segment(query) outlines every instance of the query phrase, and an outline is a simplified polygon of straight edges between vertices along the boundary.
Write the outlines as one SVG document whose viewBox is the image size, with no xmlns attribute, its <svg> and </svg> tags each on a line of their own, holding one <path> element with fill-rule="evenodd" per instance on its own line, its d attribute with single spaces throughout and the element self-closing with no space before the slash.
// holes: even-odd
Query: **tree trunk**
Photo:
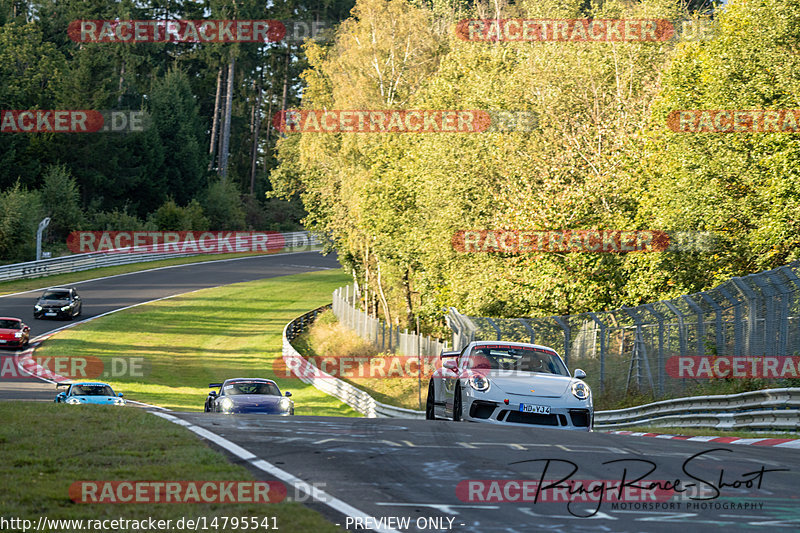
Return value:
<svg viewBox="0 0 800 533">
<path fill-rule="evenodd" d="M 389 309 L 388 303 L 384 292 L 382 287 L 381 274 L 381 267 L 380 260 L 376 258 L 377 268 L 377 283 L 378 291 L 381 303 L 384 313 L 384 317 L 387 323 L 391 324 L 391 315 Z"/>
<path fill-rule="evenodd" d="M 228 167 L 228 154 L 230 142 L 230 133 L 232 109 L 232 102 L 235 64 L 235 56 L 231 55 L 228 72 L 226 100 L 225 113 L 225 117 L 222 134 L 222 147 L 220 155 L 220 163 L 219 174 L 223 181 L 226 179 Z"/>
<path fill-rule="evenodd" d="M 254 194 L 255 177 L 257 168 L 257 162 L 259 138 L 262 119 L 261 114 L 261 103 L 262 91 L 261 80 L 259 79 L 256 89 L 256 100 L 254 108 L 254 116 L 253 141 L 251 157 L 250 186 L 250 194 Z"/>
<path fill-rule="evenodd" d="M 287 103 L 288 93 L 289 69 L 290 61 L 290 55 L 291 44 L 287 42 L 287 47 L 285 59 L 285 67 L 283 89 L 281 110 L 285 112 Z"/>
<path fill-rule="evenodd" d="M 411 326 L 414 317 L 413 314 L 412 296 L 410 287 L 409 274 L 409 270 L 410 269 L 406 268 L 403 274 L 402 281 L 405 299 L 406 307 L 406 314 L 407 326 Z"/>
<path fill-rule="evenodd" d="M 215 149 L 218 132 L 220 105 L 222 88 L 223 66 L 220 66 L 217 77 L 215 101 L 212 124 L 211 137 L 209 151 L 210 158 L 208 166 L 209 172 L 213 167 L 214 157 L 216 153 Z"/>
</svg>

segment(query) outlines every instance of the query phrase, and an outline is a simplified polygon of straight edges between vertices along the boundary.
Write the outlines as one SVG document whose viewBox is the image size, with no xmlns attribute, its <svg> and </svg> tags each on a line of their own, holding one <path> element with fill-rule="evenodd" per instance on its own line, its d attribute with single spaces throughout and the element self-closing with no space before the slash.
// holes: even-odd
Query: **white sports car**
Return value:
<svg viewBox="0 0 800 533">
<path fill-rule="evenodd" d="M 576 369 L 572 378 L 565 363 L 552 348 L 533 344 L 497 341 L 477 341 L 469 344 L 460 352 L 442 352 L 443 365 L 433 375 L 430 381 L 426 405 L 426 418 L 432 420 L 443 418 L 500 424 L 545 426 L 566 429 L 590 431 L 593 423 L 593 406 L 590 388 L 582 380 L 586 375 L 583 370 Z"/>
</svg>

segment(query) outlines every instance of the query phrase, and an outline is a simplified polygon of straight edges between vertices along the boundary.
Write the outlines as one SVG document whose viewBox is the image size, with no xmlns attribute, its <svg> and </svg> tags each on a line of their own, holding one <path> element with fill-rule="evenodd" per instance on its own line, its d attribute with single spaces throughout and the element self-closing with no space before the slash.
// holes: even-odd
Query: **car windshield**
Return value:
<svg viewBox="0 0 800 533">
<path fill-rule="evenodd" d="M 546 373 L 565 376 L 570 376 L 567 368 L 558 356 L 552 353 L 530 348 L 507 346 L 478 346 L 471 351 L 467 368 L 474 369 L 502 370 Z"/>
<path fill-rule="evenodd" d="M 69 299 L 69 291 L 46 291 L 42 297 L 42 299 L 53 300 L 64 300 Z"/>
<path fill-rule="evenodd" d="M 21 322 L 16 320 L 0 320 L 0 329 L 14 329 L 16 330 L 21 329 Z"/>
<path fill-rule="evenodd" d="M 78 396 L 114 396 L 112 388 L 107 385 L 74 385 L 71 390 L 71 395 Z"/>
<path fill-rule="evenodd" d="M 280 395 L 280 390 L 274 383 L 264 382 L 238 382 L 226 384 L 224 393 L 228 395 L 252 394 L 267 395 Z"/>
</svg>

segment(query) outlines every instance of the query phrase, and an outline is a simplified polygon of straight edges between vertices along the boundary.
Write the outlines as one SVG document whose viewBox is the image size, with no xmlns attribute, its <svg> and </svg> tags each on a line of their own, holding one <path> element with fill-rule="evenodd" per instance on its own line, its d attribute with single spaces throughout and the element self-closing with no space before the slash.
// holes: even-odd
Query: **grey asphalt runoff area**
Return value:
<svg viewBox="0 0 800 533">
<path fill-rule="evenodd" d="M 800 450 L 676 440 L 462 422 L 397 419 L 380 419 L 171 413 L 184 420 L 219 435 L 333 497 L 346 502 L 388 525 L 409 525 L 396 531 L 520 532 L 591 532 L 798 531 L 800 527 L 800 470 Z M 527 481 L 574 479 L 630 482 L 655 467 L 644 479 L 661 482 L 665 491 L 632 491 L 626 506 L 588 500 L 570 505 L 563 501 L 533 502 L 535 490 L 528 491 L 527 501 L 489 502 L 491 494 L 504 496 L 506 485 L 492 484 L 492 480 Z M 332 521 L 352 531 L 362 530 L 350 519 L 319 506 Z M 554 490 L 541 492 L 546 499 L 558 498 Z M 682 493 L 667 488 L 680 479 Z M 509 485 L 508 498 L 523 497 Z M 264 472 L 254 469 L 265 480 Z"/>
</svg>

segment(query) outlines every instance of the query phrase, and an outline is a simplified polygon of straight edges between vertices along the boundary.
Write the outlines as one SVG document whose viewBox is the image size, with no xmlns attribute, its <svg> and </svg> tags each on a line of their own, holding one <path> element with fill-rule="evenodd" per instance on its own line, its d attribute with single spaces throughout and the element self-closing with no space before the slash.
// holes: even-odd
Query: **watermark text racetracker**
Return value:
<svg viewBox="0 0 800 533">
<path fill-rule="evenodd" d="M 36 110 L 0 110 L 0 132 L 5 133 L 99 133 L 107 132 L 116 133 L 131 133 L 145 131 L 151 124 L 150 116 L 147 112 L 135 110 Z"/>
<path fill-rule="evenodd" d="M 538 114 L 532 111 L 481 110 L 414 110 L 396 109 L 368 110 L 294 109 L 278 112 L 273 116 L 273 125 L 282 133 L 472 133 L 499 132 L 528 132 L 536 130 L 539 124 Z"/>
<path fill-rule="evenodd" d="M 787 134 L 800 133 L 800 109 L 769 109 L 751 110 L 721 109 L 710 109 L 708 110 L 676 110 L 669 113 L 665 122 L 669 129 L 678 133 L 782 133 Z"/>
<path fill-rule="evenodd" d="M 308 238 L 288 239 L 280 232 L 192 231 L 74 231 L 67 237 L 67 246 L 74 253 L 106 252 L 111 253 L 172 253 L 205 254 L 264 252 L 278 251 L 288 247 L 301 247 L 309 244 Z"/>
<path fill-rule="evenodd" d="M 566 252 L 606 253 L 695 251 L 702 252 L 710 251 L 714 246 L 714 236 L 709 232 L 669 232 L 654 230 L 637 230 L 629 231 L 592 229 L 588 230 L 526 231 L 501 229 L 497 230 L 459 230 L 452 235 L 451 243 L 454 250 L 465 253 L 508 253 L 512 254 Z"/>
<path fill-rule="evenodd" d="M 800 357 L 792 356 L 673 356 L 666 361 L 666 370 L 668 375 L 674 378 L 685 379 L 727 379 L 731 378 L 748 379 L 800 379 Z"/>
<path fill-rule="evenodd" d="M 68 35 L 73 41 L 81 43 L 123 43 L 127 44 L 156 43 L 269 43 L 282 41 L 295 42 L 318 38 L 326 30 L 334 27 L 335 21 L 327 20 L 271 20 L 267 19 L 249 20 L 78 20 L 72 21 L 68 27 Z"/>
<path fill-rule="evenodd" d="M 57 377 L 78 380 L 125 378 L 142 378 L 149 373 L 149 362 L 143 357 L 131 357 L 113 356 L 104 360 L 93 356 L 33 356 L 25 358 L 10 355 L 1 357 L 0 366 L 0 378 L 6 379 L 17 378 L 27 378 L 32 379 Z"/>
<path fill-rule="evenodd" d="M 714 36 L 714 21 L 704 19 L 671 21 L 667 19 L 464 19 L 456 25 L 456 35 L 462 40 L 476 42 L 563 42 L 586 43 L 619 42 L 661 42 L 673 40 L 693 41 L 708 40 Z"/>
</svg>

